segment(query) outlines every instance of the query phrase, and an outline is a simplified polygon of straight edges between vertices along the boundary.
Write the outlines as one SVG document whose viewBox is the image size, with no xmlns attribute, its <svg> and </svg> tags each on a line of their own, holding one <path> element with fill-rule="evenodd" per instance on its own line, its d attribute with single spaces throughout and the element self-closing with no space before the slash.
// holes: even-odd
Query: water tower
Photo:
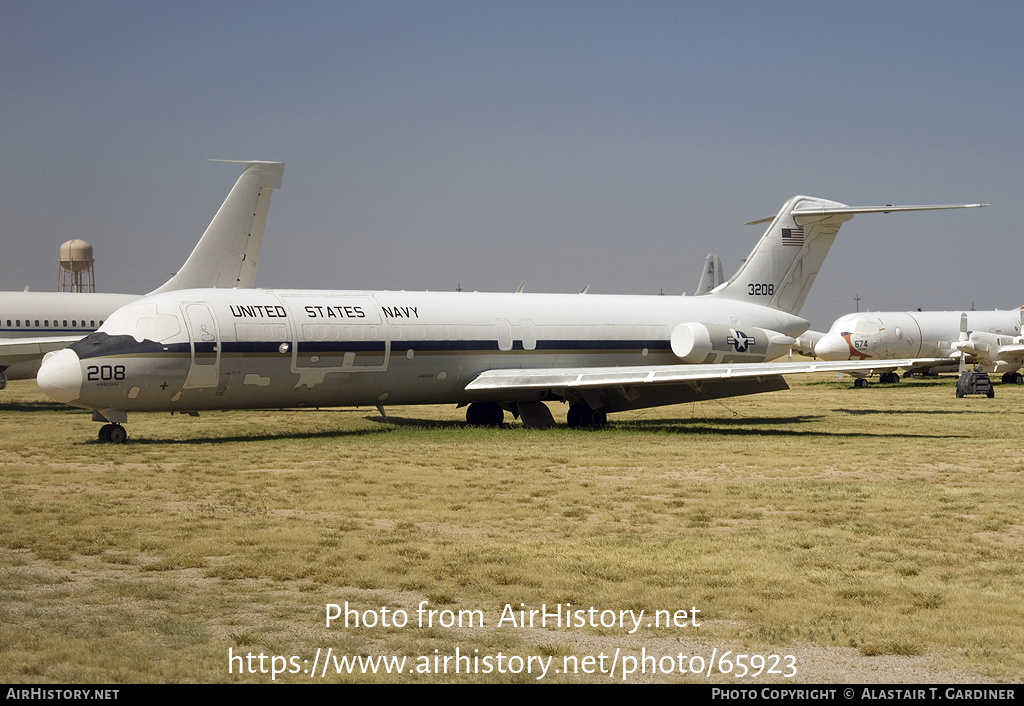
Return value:
<svg viewBox="0 0 1024 706">
<path fill-rule="evenodd" d="M 76 239 L 71 239 L 60 246 L 58 291 L 83 292 L 95 292 L 93 248 L 88 242 Z"/>
</svg>

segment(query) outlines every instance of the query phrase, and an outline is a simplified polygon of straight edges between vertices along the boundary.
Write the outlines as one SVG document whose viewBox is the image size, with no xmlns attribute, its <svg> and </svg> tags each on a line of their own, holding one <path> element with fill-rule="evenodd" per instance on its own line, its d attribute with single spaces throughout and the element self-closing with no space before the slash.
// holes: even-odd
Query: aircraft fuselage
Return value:
<svg viewBox="0 0 1024 706">
<path fill-rule="evenodd" d="M 826 334 L 814 344 L 815 356 L 825 360 L 884 360 L 900 358 L 946 358 L 959 354 L 955 345 L 958 341 L 962 314 L 967 312 L 969 328 L 973 331 L 1004 335 L 1008 338 L 1020 335 L 1020 311 L 1015 309 L 994 311 L 868 312 L 849 314 L 836 320 Z"/>
<path fill-rule="evenodd" d="M 189 290 L 146 297 L 118 311 L 101 330 L 63 352 L 66 377 L 48 373 L 48 395 L 84 408 L 135 411 L 437 403 L 463 403 L 490 399 L 503 402 L 537 400 L 536 393 L 470 393 L 464 388 L 483 371 L 492 369 L 679 365 L 679 342 L 673 352 L 673 334 L 683 323 L 710 331 L 712 350 L 698 349 L 699 362 L 760 362 L 784 353 L 785 348 L 769 343 L 769 336 L 796 336 L 808 327 L 804 319 L 769 307 L 706 297 L 539 294 L 328 291 Z"/>
<path fill-rule="evenodd" d="M 6 379 L 26 379 L 36 376 L 44 352 L 65 347 L 75 338 L 84 337 L 102 325 L 108 316 L 122 306 L 138 299 L 139 295 L 95 293 L 47 292 L 0 292 L 0 339 L 16 339 L 22 343 L 5 347 L 0 358 L 0 371 Z"/>
</svg>

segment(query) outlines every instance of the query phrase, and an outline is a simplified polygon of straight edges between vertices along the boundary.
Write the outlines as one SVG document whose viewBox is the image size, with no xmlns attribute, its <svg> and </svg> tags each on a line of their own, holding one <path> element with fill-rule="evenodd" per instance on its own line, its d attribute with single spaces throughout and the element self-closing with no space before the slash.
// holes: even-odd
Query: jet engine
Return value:
<svg viewBox="0 0 1024 706">
<path fill-rule="evenodd" d="M 772 360 L 786 354 L 787 350 L 797 341 L 793 338 L 777 332 L 749 326 L 730 327 L 725 325 L 690 322 L 678 325 L 671 333 L 671 347 L 673 352 L 682 362 L 690 364 L 702 364 L 740 362 L 760 362 Z"/>
</svg>

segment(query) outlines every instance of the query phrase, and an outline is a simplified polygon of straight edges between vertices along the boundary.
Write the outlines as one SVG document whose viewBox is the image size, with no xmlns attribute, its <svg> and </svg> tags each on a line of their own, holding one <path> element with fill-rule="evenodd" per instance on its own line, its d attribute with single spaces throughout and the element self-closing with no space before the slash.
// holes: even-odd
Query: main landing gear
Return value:
<svg viewBox="0 0 1024 706">
<path fill-rule="evenodd" d="M 504 409 L 500 403 L 492 402 L 473 402 L 467 408 L 466 414 L 467 424 L 474 426 L 483 426 L 498 427 L 503 423 L 504 417 Z"/>
<path fill-rule="evenodd" d="M 495 402 L 473 402 L 467 408 L 466 414 L 467 424 L 474 426 L 482 426 L 497 427 L 503 425 L 505 409 L 502 404 Z M 607 425 L 607 412 L 604 408 L 593 409 L 587 404 L 582 402 L 572 403 L 568 410 L 567 417 L 568 426 L 575 428 L 600 428 Z M 552 421 L 548 412 L 542 419 L 535 415 L 531 417 L 520 407 L 519 412 L 528 427 L 545 428 L 551 425 Z"/>
<path fill-rule="evenodd" d="M 1002 383 L 1007 384 L 1013 384 L 1020 385 L 1024 384 L 1024 376 L 1019 372 L 1007 372 L 1002 375 Z"/>
<path fill-rule="evenodd" d="M 898 373 L 894 372 L 887 372 L 879 374 L 879 384 L 894 384 L 900 382 L 900 377 Z M 854 379 L 854 388 L 867 388 L 869 384 L 868 378 L 860 377 Z"/>
<path fill-rule="evenodd" d="M 99 443 L 105 443 L 124 444 L 127 438 L 127 433 L 123 426 L 119 424 L 108 424 L 101 427 L 98 436 Z"/>
<path fill-rule="evenodd" d="M 606 426 L 607 422 L 607 414 L 603 408 L 593 409 L 585 403 L 573 403 L 569 408 L 567 415 L 567 422 L 570 427 L 575 428 L 580 428 L 587 427 L 598 428 Z"/>
</svg>

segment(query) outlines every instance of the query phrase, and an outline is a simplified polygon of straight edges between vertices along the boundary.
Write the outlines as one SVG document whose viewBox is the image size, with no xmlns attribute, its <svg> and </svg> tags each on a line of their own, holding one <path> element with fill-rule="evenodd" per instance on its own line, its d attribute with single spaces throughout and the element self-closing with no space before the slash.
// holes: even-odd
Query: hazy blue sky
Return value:
<svg viewBox="0 0 1024 706">
<path fill-rule="evenodd" d="M 76 236 L 95 245 L 100 290 L 143 293 L 163 282 L 184 260 L 241 170 L 206 158 L 285 160 L 284 188 L 273 197 L 257 285 L 271 287 L 512 290 L 525 278 L 528 291 L 670 293 L 693 290 L 706 253 L 718 252 L 730 276 L 763 232 L 742 223 L 775 213 L 787 197 L 802 193 L 859 205 L 986 201 L 988 209 L 958 212 L 858 216 L 843 228 L 803 312 L 818 329 L 854 307 L 857 292 L 863 308 L 1006 308 L 1024 304 L 1021 279 L 1024 2 L 400 2 L 1 2 L 0 13 L 0 289 L 55 289 L 59 243 Z"/>
</svg>

